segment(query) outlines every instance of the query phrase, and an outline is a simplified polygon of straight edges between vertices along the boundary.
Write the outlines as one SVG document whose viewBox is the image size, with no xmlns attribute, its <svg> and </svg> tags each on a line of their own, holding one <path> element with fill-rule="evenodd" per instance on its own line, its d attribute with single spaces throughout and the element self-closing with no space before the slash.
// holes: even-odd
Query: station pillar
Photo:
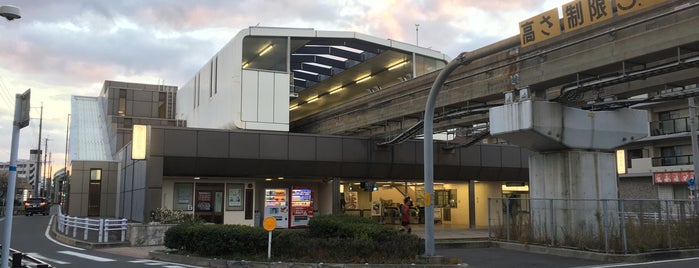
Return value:
<svg viewBox="0 0 699 268">
<path fill-rule="evenodd" d="M 489 109 L 491 135 L 504 139 L 513 144 L 528 148 L 533 151 L 529 158 L 530 213 L 533 233 L 540 238 L 556 242 L 565 237 L 586 236 L 594 236 L 611 225 L 618 213 L 617 203 L 618 191 L 615 150 L 619 146 L 647 136 L 647 112 L 643 110 L 623 109 L 611 111 L 589 111 L 565 106 L 559 103 L 527 99 L 515 100 L 510 95 L 505 105 Z"/>
</svg>

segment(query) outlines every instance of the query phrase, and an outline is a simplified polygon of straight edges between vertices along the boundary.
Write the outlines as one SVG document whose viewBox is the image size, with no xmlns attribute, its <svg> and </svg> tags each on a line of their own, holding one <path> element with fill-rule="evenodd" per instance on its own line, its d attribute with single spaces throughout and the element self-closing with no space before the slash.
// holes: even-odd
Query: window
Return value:
<svg viewBox="0 0 699 268">
<path fill-rule="evenodd" d="M 173 200 L 174 204 L 172 206 L 172 210 L 192 210 L 192 196 L 194 193 L 194 183 L 175 183 L 175 191 Z"/>
<path fill-rule="evenodd" d="M 126 99 L 127 93 L 126 89 L 119 89 L 118 109 L 118 115 L 121 116 L 125 116 L 126 114 Z"/>
<path fill-rule="evenodd" d="M 448 190 L 435 190 L 435 207 L 447 207 L 456 208 L 458 203 L 457 194 L 457 190 L 455 189 L 450 189 Z"/>
<path fill-rule="evenodd" d="M 688 199 L 690 194 L 689 189 L 689 187 L 685 184 L 675 184 L 677 185 L 672 185 L 673 187 L 673 198 L 676 199 Z"/>
<path fill-rule="evenodd" d="M 192 202 L 193 193 L 193 189 L 194 183 L 175 183 L 174 186 L 173 210 L 185 210 L 190 211 L 193 209 Z"/>
<path fill-rule="evenodd" d="M 641 149 L 631 149 L 627 150 L 626 164 L 627 168 L 632 168 L 632 159 L 635 159 L 644 158 L 644 151 L 641 147 Z"/>
<path fill-rule="evenodd" d="M 101 181 L 102 177 L 102 169 L 90 169 L 90 181 Z"/>
<path fill-rule="evenodd" d="M 287 72 L 288 53 L 287 48 L 288 39 L 284 37 L 253 37 L 249 36 L 244 38 L 243 43 L 243 58 L 241 64 L 243 69 L 254 69 L 274 71 Z"/>
<path fill-rule="evenodd" d="M 661 159 L 661 166 L 684 165 L 691 164 L 691 159 L 690 155 L 683 155 L 683 146 L 670 146 L 666 147 L 660 147 Z"/>
<path fill-rule="evenodd" d="M 166 109 L 167 107 L 166 102 L 167 96 L 165 92 L 160 92 L 158 98 L 158 117 L 164 119 L 166 118 Z"/>
<path fill-rule="evenodd" d="M 659 112 L 658 115 L 660 127 L 663 134 L 670 134 L 689 131 L 687 117 L 682 117 L 680 110 L 672 110 L 674 111 Z"/>
</svg>

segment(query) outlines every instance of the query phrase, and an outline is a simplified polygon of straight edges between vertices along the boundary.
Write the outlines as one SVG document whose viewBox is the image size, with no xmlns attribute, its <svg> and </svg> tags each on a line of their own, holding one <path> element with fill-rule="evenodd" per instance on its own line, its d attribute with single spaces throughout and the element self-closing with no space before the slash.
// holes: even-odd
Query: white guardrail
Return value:
<svg viewBox="0 0 699 268">
<path fill-rule="evenodd" d="M 125 242 L 126 232 L 128 228 L 127 223 L 127 219 L 103 219 L 99 218 L 97 219 L 73 217 L 62 214 L 59 209 L 58 218 L 58 231 L 66 235 L 70 234 L 72 227 L 72 237 L 76 238 L 78 233 L 78 229 L 82 229 L 83 235 L 83 240 L 88 240 L 89 231 L 96 231 L 98 235 L 98 243 L 109 242 L 109 231 L 114 232 L 118 231 L 121 232 L 121 242 Z"/>
</svg>

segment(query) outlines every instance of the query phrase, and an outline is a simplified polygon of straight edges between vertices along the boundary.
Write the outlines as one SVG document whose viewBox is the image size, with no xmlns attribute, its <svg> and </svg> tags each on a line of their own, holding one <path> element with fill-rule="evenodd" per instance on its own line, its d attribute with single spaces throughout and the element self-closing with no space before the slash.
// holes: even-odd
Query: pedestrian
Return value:
<svg viewBox="0 0 699 268">
<path fill-rule="evenodd" d="M 406 231 L 411 234 L 410 219 L 410 207 L 412 204 L 412 202 L 409 196 L 405 196 L 403 204 L 400 206 L 401 220 L 401 230 L 399 231 Z"/>
</svg>

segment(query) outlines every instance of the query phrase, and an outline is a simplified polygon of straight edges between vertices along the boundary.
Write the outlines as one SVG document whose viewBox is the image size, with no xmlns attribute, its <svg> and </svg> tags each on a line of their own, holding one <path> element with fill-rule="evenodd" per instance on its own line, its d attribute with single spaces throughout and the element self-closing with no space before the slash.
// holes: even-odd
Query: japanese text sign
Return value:
<svg viewBox="0 0 699 268">
<path fill-rule="evenodd" d="M 521 47 L 523 47 L 537 43 L 559 35 L 561 32 L 560 22 L 557 9 L 555 8 L 523 21 L 519 23 Z"/>
<path fill-rule="evenodd" d="M 616 3 L 617 11 L 618 15 L 622 15 L 649 7 L 660 3 L 668 1 L 666 0 L 616 0 L 615 3 Z"/>
<path fill-rule="evenodd" d="M 653 176 L 654 184 L 687 184 L 689 179 L 694 177 L 694 171 L 684 171 L 682 172 L 662 172 L 654 173 Z"/>
<path fill-rule="evenodd" d="M 605 20 L 613 17 L 612 7 L 609 0 L 576 0 L 565 4 L 562 7 L 564 29 L 568 32 L 588 26 Z"/>
</svg>

